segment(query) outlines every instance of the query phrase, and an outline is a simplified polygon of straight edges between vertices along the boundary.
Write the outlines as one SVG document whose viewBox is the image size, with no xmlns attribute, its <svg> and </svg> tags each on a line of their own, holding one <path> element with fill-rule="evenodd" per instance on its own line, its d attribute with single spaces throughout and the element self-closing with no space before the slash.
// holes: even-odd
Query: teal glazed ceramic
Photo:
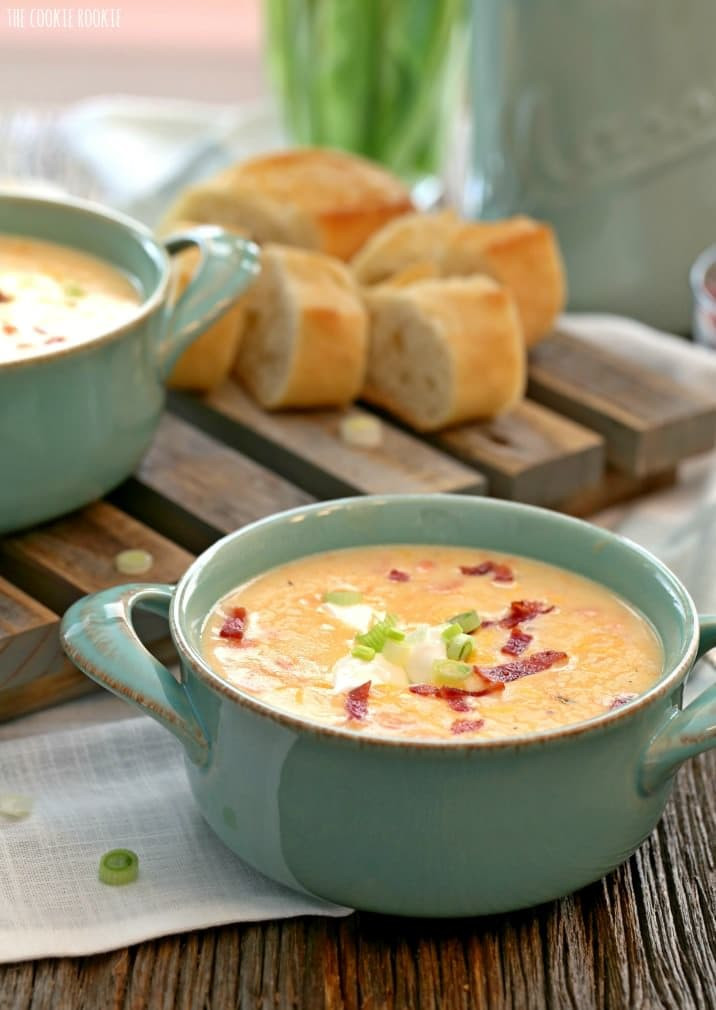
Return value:
<svg viewBox="0 0 716 1010">
<path fill-rule="evenodd" d="M 688 270 L 699 252 L 713 242 L 716 234 L 716 91 L 713 44 L 716 33 L 716 3 L 707 0 L 472 0 L 472 143 L 465 209 L 476 217 L 497 218 L 523 211 L 555 224 L 566 261 L 571 309 L 621 313 L 677 333 L 687 333 L 692 322 Z"/>
<path fill-rule="evenodd" d="M 64 649 L 82 671 L 158 720 L 181 740 L 193 795 L 208 823 L 225 843 L 256 869 L 287 886 L 349 906 L 410 916 L 469 916 L 515 909 L 557 898 L 599 878 L 626 859 L 652 831 L 663 810 L 675 771 L 685 759 L 716 745 L 716 686 L 684 710 L 681 703 L 683 682 L 697 656 L 716 644 L 716 617 L 699 619 L 685 589 L 660 562 L 634 544 L 581 521 L 536 508 L 481 498 L 430 495 L 355 498 L 307 506 L 254 523 L 218 542 L 194 562 L 176 588 L 166 585 L 128 585 L 81 599 L 66 613 L 62 627 Z M 318 551 L 378 543 L 453 544 L 494 549 L 538 558 L 593 578 L 628 599 L 653 623 L 663 642 L 666 663 L 661 681 L 633 702 L 582 724 L 518 738 L 481 742 L 372 739 L 356 731 L 323 727 L 271 708 L 219 678 L 201 659 L 200 634 L 205 617 L 216 601 L 237 584 L 283 562 Z M 182 665 L 179 680 L 142 648 L 131 626 L 135 606 L 167 615 Z"/>
<path fill-rule="evenodd" d="M 204 227 L 183 231 L 160 244 L 140 223 L 97 206 L 73 200 L 58 201 L 0 193 L 0 232 L 53 241 L 88 252 L 129 274 L 138 286 L 143 299 L 131 321 L 88 342 L 53 350 L 42 356 L 0 364 L 0 533 L 38 523 L 80 506 L 104 494 L 131 473 L 148 446 L 156 428 L 164 402 L 164 382 L 179 356 L 245 289 L 258 269 L 256 247 L 217 228 Z M 193 244 L 201 248 L 200 267 L 175 306 L 169 306 L 170 256 Z"/>
</svg>

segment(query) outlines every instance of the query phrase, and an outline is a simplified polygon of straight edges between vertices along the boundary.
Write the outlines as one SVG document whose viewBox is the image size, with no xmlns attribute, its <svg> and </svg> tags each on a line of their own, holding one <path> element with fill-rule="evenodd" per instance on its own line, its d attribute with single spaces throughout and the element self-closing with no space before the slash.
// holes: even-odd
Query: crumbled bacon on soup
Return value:
<svg viewBox="0 0 716 1010">
<path fill-rule="evenodd" d="M 482 627 L 498 626 L 507 629 L 515 628 L 518 624 L 530 620 L 539 615 L 550 613 L 556 608 L 552 605 L 539 601 L 516 600 L 511 602 L 510 609 L 506 615 L 496 620 L 482 621 Z"/>
<path fill-rule="evenodd" d="M 13 301 L 13 296 L 10 295 L 0 290 L 0 303 L 7 303 Z"/>
<path fill-rule="evenodd" d="M 554 650 L 544 650 L 526 658 L 520 659 L 493 667 L 484 667 L 474 666 L 474 671 L 489 681 L 497 681 L 508 683 L 526 676 L 540 672 L 547 669 L 556 663 L 565 661 L 568 657 L 565 652 Z"/>
<path fill-rule="evenodd" d="M 609 710 L 613 710 L 629 703 L 637 697 L 637 693 L 626 693 L 622 694 L 616 695 L 611 702 L 608 707 Z"/>
<path fill-rule="evenodd" d="M 501 649 L 502 654 L 512 655 L 516 657 L 521 655 L 526 649 L 533 639 L 533 636 L 525 632 L 518 626 L 511 630 L 510 636 L 507 642 Z"/>
<path fill-rule="evenodd" d="M 366 719 L 368 712 L 368 701 L 371 685 L 370 680 L 363 684 L 350 690 L 346 697 L 345 708 L 349 718 L 357 720 L 362 720 Z"/>
<path fill-rule="evenodd" d="M 14 335 L 17 331 L 17 327 L 9 323 L 4 323 L 2 329 L 4 334 L 9 335 Z"/>
<path fill-rule="evenodd" d="M 450 708 L 457 711 L 470 711 L 468 699 L 481 697 L 504 690 L 505 685 L 501 682 L 489 683 L 484 689 L 470 690 L 448 686 L 440 686 L 432 684 L 416 684 L 410 686 L 409 691 L 420 696 L 431 697 L 447 701 Z"/>
<path fill-rule="evenodd" d="M 484 719 L 456 719 L 451 725 L 451 732 L 456 735 L 470 732 L 474 732 L 480 729 L 484 726 Z"/>
<path fill-rule="evenodd" d="M 490 560 L 487 560 L 476 565 L 460 565 L 460 570 L 463 575 L 470 576 L 480 576 L 492 573 L 493 578 L 492 582 L 510 582 L 514 581 L 514 576 L 512 571 L 508 565 Z"/>
<path fill-rule="evenodd" d="M 408 572 L 393 568 L 388 574 L 388 579 L 392 581 L 399 582 L 406 582 L 410 580 L 410 576 Z"/>
<path fill-rule="evenodd" d="M 225 620 L 220 630 L 220 637 L 240 641 L 244 638 L 244 634 L 246 629 L 246 623 L 247 613 L 246 608 L 240 606 L 231 608 L 231 614 Z"/>
</svg>

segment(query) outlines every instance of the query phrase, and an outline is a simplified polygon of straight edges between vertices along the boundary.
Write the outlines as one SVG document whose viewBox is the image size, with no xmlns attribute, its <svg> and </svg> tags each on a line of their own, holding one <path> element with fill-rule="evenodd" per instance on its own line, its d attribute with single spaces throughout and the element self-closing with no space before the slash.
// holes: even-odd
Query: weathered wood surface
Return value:
<svg viewBox="0 0 716 1010">
<path fill-rule="evenodd" d="M 38 961 L 0 968 L 0 1010 L 234 1010 L 568 1010 L 713 1010 L 716 1006 L 716 876 L 714 865 L 716 753 L 687 764 L 678 776 L 675 793 L 656 832 L 629 862 L 609 877 L 560 902 L 509 915 L 474 920 L 428 921 L 357 915 L 342 920 L 304 919 L 218 928 L 154 941 L 95 957 Z M 476 872 L 490 871 L 476 859 Z"/>
<path fill-rule="evenodd" d="M 482 475 L 387 421 L 381 421 L 383 438 L 380 446 L 372 450 L 349 445 L 340 436 L 339 423 L 346 414 L 366 414 L 363 409 L 269 413 L 261 409 L 232 381 L 228 381 L 206 399 L 204 411 L 199 401 L 175 394 L 171 399 L 172 408 L 180 411 L 197 423 L 217 432 L 225 441 L 267 463 L 275 470 L 320 498 L 359 493 L 420 493 L 441 492 L 480 493 L 485 490 L 485 481 Z"/>
<path fill-rule="evenodd" d="M 637 364 L 609 351 L 602 350 L 565 333 L 557 333 L 531 350 L 528 391 L 530 397 L 604 435 L 608 462 L 634 476 L 641 476 L 666 469 L 688 456 L 710 449 L 716 436 L 716 397 L 706 398 L 700 389 L 678 382 L 649 367 L 649 363 Z"/>
<path fill-rule="evenodd" d="M 594 432 L 530 400 L 525 400 L 508 414 L 489 422 L 461 425 L 438 434 L 433 440 L 436 446 L 479 467 L 488 478 L 490 493 L 496 497 L 542 505 L 553 505 L 578 491 L 598 485 L 604 473 L 604 439 Z"/>
<path fill-rule="evenodd" d="M 135 477 L 110 496 L 112 501 L 197 554 L 220 537 L 247 523 L 270 514 L 311 502 L 311 496 L 264 467 L 171 414 L 164 414 L 151 448 L 140 464 Z"/>
</svg>

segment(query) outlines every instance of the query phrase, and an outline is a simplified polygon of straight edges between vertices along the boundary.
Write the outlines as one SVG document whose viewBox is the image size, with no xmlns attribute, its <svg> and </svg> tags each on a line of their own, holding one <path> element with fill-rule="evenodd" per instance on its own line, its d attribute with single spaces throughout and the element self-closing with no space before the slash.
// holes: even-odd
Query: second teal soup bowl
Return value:
<svg viewBox="0 0 716 1010">
<path fill-rule="evenodd" d="M 224 842 L 252 866 L 287 886 L 349 906 L 410 916 L 466 916 L 500 912 L 552 900 L 603 876 L 628 857 L 651 832 L 663 811 L 676 769 L 683 760 L 716 745 L 716 686 L 683 709 L 681 689 L 696 658 L 716 643 L 716 618 L 699 618 L 685 589 L 668 569 L 638 546 L 592 525 L 537 508 L 480 498 L 433 495 L 356 498 L 308 506 L 254 523 L 221 540 L 195 561 L 178 585 L 127 585 L 79 600 L 64 617 L 62 635 L 67 654 L 88 675 L 148 713 L 182 741 L 191 790 L 204 818 Z M 391 543 L 449 544 L 503 551 L 540 559 L 592 578 L 628 600 L 654 625 L 664 646 L 664 673 L 649 691 L 622 707 L 580 724 L 517 738 L 479 742 L 377 739 L 348 728 L 326 728 L 267 706 L 214 674 L 202 658 L 200 637 L 205 618 L 218 599 L 242 582 L 284 562 L 322 550 Z M 182 664 L 177 679 L 142 647 L 131 625 L 135 606 L 166 615 Z"/>
<path fill-rule="evenodd" d="M 258 270 L 257 247 L 218 228 L 196 227 L 159 242 L 139 223 L 101 207 L 72 199 L 52 200 L 0 192 L 0 232 L 59 243 L 89 253 L 130 276 L 140 291 L 141 303 L 128 322 L 89 341 L 52 349 L 47 353 L 0 364 L 0 534 L 55 517 L 101 496 L 130 474 L 149 445 L 159 421 L 165 395 L 164 383 L 181 353 L 244 291 Z M 194 244 L 200 248 L 200 263 L 194 277 L 176 304 L 170 303 L 170 256 Z"/>
</svg>

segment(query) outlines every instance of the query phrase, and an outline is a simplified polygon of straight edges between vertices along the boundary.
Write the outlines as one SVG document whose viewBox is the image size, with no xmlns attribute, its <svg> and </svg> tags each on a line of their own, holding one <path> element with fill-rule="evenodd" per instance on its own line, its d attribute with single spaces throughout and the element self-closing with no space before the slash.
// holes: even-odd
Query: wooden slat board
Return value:
<svg viewBox="0 0 716 1010">
<path fill-rule="evenodd" d="M 349 445 L 340 437 L 339 425 L 345 411 L 317 411 L 270 413 L 260 409 L 231 379 L 206 399 L 203 412 L 200 404 L 186 396 L 173 396 L 171 402 L 173 407 L 255 457 L 271 463 L 273 468 L 318 497 L 333 497 L 358 493 L 422 493 L 439 492 L 480 493 L 485 490 L 485 480 L 481 474 L 440 452 L 389 422 L 382 421 L 382 443 L 377 449 L 362 449 Z M 351 413 L 362 414 L 361 408 L 351 408 Z"/>
<path fill-rule="evenodd" d="M 671 380 L 668 376 L 626 360 L 611 352 L 601 350 L 566 333 L 557 333 L 532 349 L 530 356 L 528 392 L 530 397 L 600 433 L 605 438 L 608 462 L 635 477 L 661 471 L 677 464 L 686 457 L 713 448 L 716 432 L 716 399 L 706 399 L 701 391 Z"/>
<path fill-rule="evenodd" d="M 462 425 L 441 433 L 433 439 L 436 446 L 480 467 L 488 478 L 490 493 L 498 497 L 542 505 L 553 505 L 580 489 L 598 484 L 604 471 L 604 441 L 599 435 L 529 400 L 525 400 L 511 412 L 490 422 Z"/>
<path fill-rule="evenodd" d="M 4 579 L 0 578 L 0 720 L 11 705 L 8 699 L 8 691 L 17 692 L 24 689 L 25 685 L 40 678 L 55 682 L 60 681 L 67 687 L 69 683 L 79 681 L 84 684 L 87 680 L 77 673 L 62 653 L 58 636 L 59 616 Z"/>
<path fill-rule="evenodd" d="M 268 514 L 310 503 L 311 496 L 252 460 L 215 440 L 177 417 L 167 413 L 163 418 L 153 444 L 137 470 L 136 477 L 111 496 L 112 500 L 194 552 L 199 553 L 221 536 Z"/>
</svg>

